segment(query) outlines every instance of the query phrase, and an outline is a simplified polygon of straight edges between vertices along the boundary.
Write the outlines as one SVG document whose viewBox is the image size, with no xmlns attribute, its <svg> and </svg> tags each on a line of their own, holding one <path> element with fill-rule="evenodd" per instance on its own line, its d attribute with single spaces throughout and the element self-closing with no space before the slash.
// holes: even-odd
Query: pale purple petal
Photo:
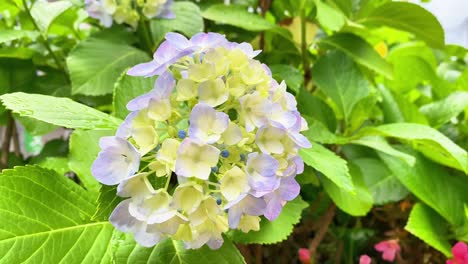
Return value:
<svg viewBox="0 0 468 264">
<path fill-rule="evenodd" d="M 295 144 L 302 148 L 308 148 L 312 147 L 312 145 L 308 139 L 306 137 L 299 133 L 289 133 L 290 138 L 295 142 Z"/>
<path fill-rule="evenodd" d="M 294 177 L 290 177 L 286 178 L 282 178 L 280 186 L 276 191 L 281 199 L 282 200 L 286 201 L 290 201 L 294 199 L 299 195 L 300 191 L 300 186 Z"/>
<path fill-rule="evenodd" d="M 126 139 L 131 136 L 131 131 L 133 119 L 138 115 L 139 111 L 134 111 L 136 112 L 132 112 L 128 115 L 127 116 L 124 121 L 119 127 L 116 133 L 116 136 L 121 138 Z"/>
<path fill-rule="evenodd" d="M 230 228 L 236 228 L 238 225 L 243 214 L 258 216 L 263 215 L 266 207 L 265 201 L 261 198 L 257 198 L 248 194 L 244 193 L 237 198 L 226 205 L 223 209 L 228 209 L 228 220 Z"/>
<path fill-rule="evenodd" d="M 264 215 L 269 221 L 273 221 L 274 220 L 278 217 L 282 210 L 283 206 L 282 202 L 279 196 L 275 193 L 272 193 L 267 195 L 266 194 L 265 199 L 267 204 Z"/>
<path fill-rule="evenodd" d="M 208 105 L 203 103 L 199 103 L 194 106 L 190 115 L 190 125 L 188 131 L 189 136 L 200 140 L 210 144 L 214 143 L 220 139 L 221 135 L 227 128 L 229 124 L 229 117 L 226 113 L 218 112 L 215 109 Z"/>
<path fill-rule="evenodd" d="M 165 35 L 165 39 L 169 42 L 174 46 L 181 50 L 187 49 L 187 48 L 191 47 L 191 44 L 189 40 L 184 36 L 182 34 L 170 32 Z"/>
<path fill-rule="evenodd" d="M 158 67 L 159 66 L 155 60 L 148 62 L 139 64 L 131 68 L 127 71 L 127 75 L 134 76 L 152 76 L 150 75 L 154 70 L 154 69 Z"/>
<path fill-rule="evenodd" d="M 173 90 L 176 82 L 171 72 L 166 71 L 161 75 L 159 76 L 155 83 L 155 87 L 149 92 L 133 99 L 127 103 L 127 109 L 131 111 L 136 111 L 141 110 L 148 107 L 149 103 L 152 99 L 164 99 L 169 97 Z"/>
<path fill-rule="evenodd" d="M 161 12 L 157 17 L 162 18 L 168 19 L 172 19 L 176 18 L 175 14 L 172 10 L 173 4 L 173 0 L 167 0 L 165 4 L 163 6 Z"/>
<path fill-rule="evenodd" d="M 222 35 L 217 33 L 207 32 L 209 33 L 200 32 L 202 33 L 198 33 L 191 38 L 190 41 L 192 45 L 197 47 L 203 51 L 204 50 L 215 47 L 220 46 L 226 45 L 228 42 L 224 35 Z"/>
<path fill-rule="evenodd" d="M 131 216 L 129 212 L 129 204 L 131 200 L 130 198 L 119 203 L 115 208 L 109 218 L 110 223 L 117 229 L 122 232 L 128 232 L 132 231 L 132 230 L 138 221 L 135 217 Z"/>
<path fill-rule="evenodd" d="M 106 185 L 114 185 L 129 177 L 138 171 L 140 160 L 140 155 L 133 145 L 121 138 L 117 137 L 104 137 L 100 139 L 101 151 L 93 164 L 91 170 L 94 177 L 100 182 Z"/>
</svg>

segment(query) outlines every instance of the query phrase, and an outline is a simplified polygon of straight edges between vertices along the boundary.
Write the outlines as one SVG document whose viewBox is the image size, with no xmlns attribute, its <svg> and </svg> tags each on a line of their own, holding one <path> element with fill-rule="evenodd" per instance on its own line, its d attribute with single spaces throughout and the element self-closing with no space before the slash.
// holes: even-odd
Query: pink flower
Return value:
<svg viewBox="0 0 468 264">
<path fill-rule="evenodd" d="M 305 248 L 300 248 L 298 252 L 299 256 L 299 259 L 302 264 L 310 264 L 310 253 L 309 249 Z"/>
<path fill-rule="evenodd" d="M 379 243 L 374 246 L 375 250 L 382 252 L 382 258 L 387 261 L 393 262 L 397 253 L 400 251 L 400 247 L 397 239 L 391 239 L 393 240 L 388 240 L 379 242 Z"/>
<path fill-rule="evenodd" d="M 360 257 L 359 264 L 371 264 L 371 260 L 372 261 L 370 257 L 367 255 L 361 255 Z"/>
<path fill-rule="evenodd" d="M 446 264 L 468 264 L 468 245 L 463 242 L 458 242 L 452 247 L 453 259 L 448 260 L 447 259 Z"/>
</svg>

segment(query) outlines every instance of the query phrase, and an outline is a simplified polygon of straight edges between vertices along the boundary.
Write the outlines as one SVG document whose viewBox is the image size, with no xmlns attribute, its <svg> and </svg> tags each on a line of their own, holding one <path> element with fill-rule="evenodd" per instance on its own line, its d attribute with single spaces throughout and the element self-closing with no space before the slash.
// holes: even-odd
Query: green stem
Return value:
<svg viewBox="0 0 468 264">
<path fill-rule="evenodd" d="M 142 18 L 141 18 L 139 22 L 139 24 L 138 28 L 140 40 L 142 45 L 150 56 L 152 56 L 154 51 L 153 49 L 154 45 L 150 30 L 150 27 L 149 20 Z"/>
<path fill-rule="evenodd" d="M 22 0 L 25 10 L 33 25 L 38 32 L 39 30 L 40 35 L 39 37 L 41 41 L 55 62 L 58 68 L 64 69 L 66 73 L 66 65 L 62 64 L 60 60 L 57 56 L 52 50 L 47 40 L 44 36 L 43 33 L 40 28 L 37 24 L 35 20 L 32 16 L 29 8 L 27 4 L 26 0 Z"/>
<path fill-rule="evenodd" d="M 301 15 L 301 49 L 302 61 L 304 72 L 304 85 L 305 87 L 310 79 L 310 67 L 308 57 L 307 41 L 306 36 L 307 38 L 306 31 L 306 15 L 305 10 L 302 10 Z"/>
<path fill-rule="evenodd" d="M 172 174 L 169 174 L 167 177 L 167 179 L 165 185 L 165 190 L 167 191 L 169 186 Z"/>
</svg>

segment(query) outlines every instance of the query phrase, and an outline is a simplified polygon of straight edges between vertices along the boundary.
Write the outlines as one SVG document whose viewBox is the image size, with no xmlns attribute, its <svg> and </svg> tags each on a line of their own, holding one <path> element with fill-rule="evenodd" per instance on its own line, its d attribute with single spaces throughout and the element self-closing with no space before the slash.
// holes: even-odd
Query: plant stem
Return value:
<svg viewBox="0 0 468 264">
<path fill-rule="evenodd" d="M 7 168 L 8 166 L 8 157 L 10 146 L 11 138 L 12 140 L 13 128 L 14 120 L 10 112 L 7 113 L 8 119 L 7 124 L 4 135 L 2 145 L 2 153 L 0 163 L 0 167 L 3 168 Z"/>
<path fill-rule="evenodd" d="M 304 86 L 308 86 L 307 85 L 310 79 L 310 66 L 308 58 L 307 39 L 306 26 L 306 22 L 307 20 L 305 10 L 302 10 L 300 20 L 301 18 L 301 49 L 302 61 L 304 72 Z"/>
<path fill-rule="evenodd" d="M 262 264 L 263 262 L 263 248 L 261 244 L 255 246 L 255 264 Z"/>
<path fill-rule="evenodd" d="M 330 225 L 335 215 L 336 209 L 336 205 L 332 204 L 321 218 L 319 221 L 320 223 L 320 227 L 309 247 L 309 250 L 311 258 L 315 257 L 316 252 L 319 245 L 325 236 Z"/>
<path fill-rule="evenodd" d="M 37 24 L 35 20 L 32 16 L 29 8 L 27 4 L 26 0 L 22 0 L 25 10 L 32 23 L 36 30 L 40 33 L 39 37 L 41 41 L 54 60 L 58 68 L 63 69 L 65 70 L 65 74 L 68 79 L 68 77 L 66 71 L 66 65 L 62 64 L 60 60 L 57 56 L 52 50 L 50 44 L 49 46 L 48 40 L 44 37 L 43 33 L 40 28 Z"/>
<path fill-rule="evenodd" d="M 149 55 L 151 56 L 153 55 L 153 51 L 154 45 L 150 30 L 149 29 L 150 27 L 149 22 L 147 19 L 141 18 L 139 22 L 138 29 L 138 34 L 140 38 L 141 44 Z"/>
<path fill-rule="evenodd" d="M 12 135 L 14 150 L 16 156 L 22 158 L 21 155 L 19 140 L 19 138 L 18 129 L 16 124 L 14 120 L 13 119 L 12 126 Z"/>
</svg>

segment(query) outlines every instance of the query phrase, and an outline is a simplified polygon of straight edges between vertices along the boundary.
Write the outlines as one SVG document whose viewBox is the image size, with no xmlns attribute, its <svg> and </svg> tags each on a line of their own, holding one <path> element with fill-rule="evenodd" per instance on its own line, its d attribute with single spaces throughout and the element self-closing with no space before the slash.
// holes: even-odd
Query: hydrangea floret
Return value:
<svg viewBox="0 0 468 264">
<path fill-rule="evenodd" d="M 124 23 L 130 25 L 134 28 L 136 28 L 141 14 L 149 19 L 157 17 L 170 19 L 175 18 L 175 14 L 172 11 L 173 0 L 85 0 L 86 10 L 89 16 L 99 20 L 102 25 L 106 27 L 110 27 L 114 21 L 118 24 L 122 24 Z"/>
<path fill-rule="evenodd" d="M 143 246 L 152 246 L 164 239 L 169 238 L 183 241 L 187 248 L 198 248 L 206 244 L 214 250 L 223 245 L 223 234 L 233 228 L 246 232 L 259 229 L 262 216 L 271 221 L 279 216 L 285 204 L 299 195 L 300 187 L 294 177 L 303 172 L 304 164 L 297 152 L 302 148 L 308 148 L 312 145 L 300 132 L 307 129 L 307 123 L 297 110 L 295 97 L 287 92 L 285 82 L 278 83 L 274 80 L 268 67 L 253 58 L 261 52 L 253 50 L 250 44 L 229 42 L 223 35 L 212 33 L 200 33 L 189 39 L 177 33 L 168 33 L 151 61 L 137 65 L 128 71 L 129 75 L 146 77 L 158 75 L 153 90 L 132 100 L 126 106 L 131 112 L 119 128 L 115 136 L 101 138 L 100 143 L 101 150 L 92 167 L 92 173 L 97 180 L 106 185 L 117 185 L 117 195 L 127 198 L 116 207 L 110 217 L 111 223 L 120 231 L 133 233 L 135 240 Z"/>
</svg>

